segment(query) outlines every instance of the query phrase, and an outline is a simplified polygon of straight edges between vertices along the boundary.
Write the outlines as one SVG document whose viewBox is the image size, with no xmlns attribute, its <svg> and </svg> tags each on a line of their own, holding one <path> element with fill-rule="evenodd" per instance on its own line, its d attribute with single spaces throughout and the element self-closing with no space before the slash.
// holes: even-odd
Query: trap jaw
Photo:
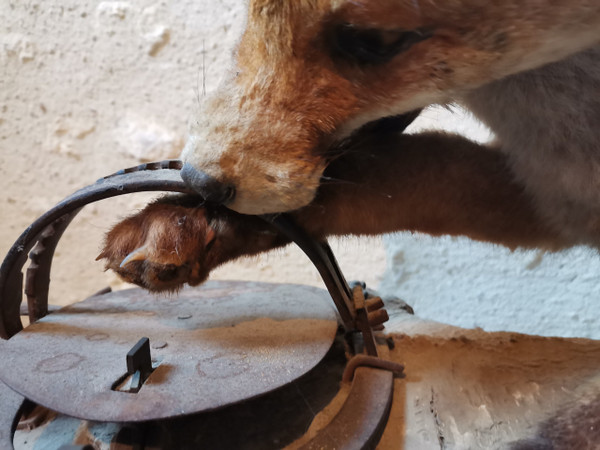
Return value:
<svg viewBox="0 0 600 450">
<path fill-rule="evenodd" d="M 146 191 L 166 191 L 193 194 L 191 190 L 178 175 L 183 164 L 176 159 L 141 165 L 120 171 L 72 194 L 43 215 L 25 230 L 9 251 L 0 268 L 0 337 L 7 340 L 23 328 L 20 318 L 22 291 L 26 294 L 28 315 L 32 323 L 48 314 L 48 298 L 51 264 L 55 249 L 66 228 L 85 205 L 104 199 L 130 193 Z M 327 241 L 318 242 L 311 238 L 286 214 L 274 216 L 262 216 L 301 248 L 317 268 L 333 300 L 345 331 L 349 333 L 359 331 L 363 337 L 367 354 L 378 356 L 370 326 L 378 327 L 387 320 L 382 303 L 370 302 L 371 307 L 366 305 L 359 289 L 351 289 L 344 277 Z M 29 257 L 31 261 L 25 275 L 24 290 L 22 269 Z"/>
<path fill-rule="evenodd" d="M 393 390 L 393 375 L 401 373 L 404 367 L 379 358 L 374 332 L 388 319 L 380 298 L 365 298 L 363 287 L 359 284 L 351 288 L 346 281 L 327 242 L 315 242 L 286 215 L 263 217 L 291 239 L 306 253 L 318 270 L 337 309 L 340 320 L 355 355 L 347 365 L 343 380 L 352 381 L 352 391 L 340 412 L 329 425 L 303 448 L 324 448 L 333 436 L 337 448 L 356 447 L 357 442 L 363 442 L 362 448 L 368 448 L 386 423 Z M 0 337 L 9 340 L 23 329 L 20 317 L 23 290 L 27 298 L 27 313 L 32 324 L 43 318 L 52 310 L 48 303 L 51 262 L 57 245 L 63 233 L 84 205 L 103 199 L 129 193 L 145 191 L 164 191 L 192 193 L 179 176 L 180 161 L 171 160 L 147 164 L 118 172 L 74 193 L 46 213 L 25 230 L 10 250 L 0 269 Z M 36 396 L 34 390 L 13 387 L 10 373 L 0 376 L 7 385 L 26 395 Z M 142 414 L 119 418 L 131 421 L 142 421 L 151 418 Z M 21 271 L 29 256 L 30 262 L 24 277 Z M 51 401 L 46 407 L 60 411 Z M 14 432 L 14 423 L 0 425 L 10 427 Z M 79 411 L 76 416 L 84 418 L 86 414 Z M 366 354 L 358 354 L 363 345 Z M 191 415 L 193 409 L 184 412 Z M 144 378 L 148 376 L 147 369 Z"/>
</svg>

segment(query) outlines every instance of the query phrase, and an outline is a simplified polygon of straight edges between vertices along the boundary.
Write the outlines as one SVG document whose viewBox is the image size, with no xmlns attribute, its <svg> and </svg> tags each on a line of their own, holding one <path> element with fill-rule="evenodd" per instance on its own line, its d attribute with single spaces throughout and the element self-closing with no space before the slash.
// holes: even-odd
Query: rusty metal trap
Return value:
<svg viewBox="0 0 600 450">
<path fill-rule="evenodd" d="M 63 308 L 52 307 L 48 301 L 50 270 L 55 248 L 69 223 L 85 205 L 102 199 L 140 191 L 168 191 L 192 193 L 179 176 L 180 162 L 175 160 L 143 165 L 108 176 L 66 198 L 27 228 L 8 253 L 0 269 L 0 433 L 0 448 L 192 449 L 203 448 L 259 449 L 282 448 L 294 443 L 296 448 L 374 448 L 387 421 L 392 399 L 394 375 L 401 374 L 403 367 L 383 358 L 387 344 L 377 333 L 387 319 L 381 298 L 370 296 L 361 284 L 348 285 L 327 242 L 315 242 L 286 215 L 263 217 L 299 245 L 317 268 L 328 291 L 307 286 L 235 281 L 210 281 L 197 288 L 185 288 L 176 296 L 159 296 L 137 288 L 113 292 L 103 290 L 85 300 Z M 329 423 L 311 427 L 315 415 L 339 396 L 342 384 L 348 389 Z M 21 314 L 29 315 L 30 325 L 23 329 Z"/>
</svg>

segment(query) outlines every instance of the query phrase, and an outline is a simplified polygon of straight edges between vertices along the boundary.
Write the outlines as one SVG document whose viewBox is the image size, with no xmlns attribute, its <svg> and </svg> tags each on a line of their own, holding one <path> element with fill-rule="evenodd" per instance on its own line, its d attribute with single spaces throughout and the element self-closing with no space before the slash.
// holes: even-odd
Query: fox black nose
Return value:
<svg viewBox="0 0 600 450">
<path fill-rule="evenodd" d="M 189 186 L 207 201 L 212 203 L 225 204 L 231 201 L 235 195 L 235 187 L 231 184 L 222 182 L 209 175 L 202 171 L 196 169 L 188 163 L 184 163 L 180 173 L 182 178 L 186 183 Z"/>
</svg>

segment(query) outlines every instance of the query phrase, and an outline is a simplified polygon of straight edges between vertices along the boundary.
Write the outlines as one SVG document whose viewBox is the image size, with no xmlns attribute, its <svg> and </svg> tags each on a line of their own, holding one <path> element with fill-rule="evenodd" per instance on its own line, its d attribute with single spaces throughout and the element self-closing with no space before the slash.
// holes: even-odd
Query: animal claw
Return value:
<svg viewBox="0 0 600 450">
<path fill-rule="evenodd" d="M 147 245 L 144 245 L 134 250 L 126 256 L 120 264 L 118 268 L 122 268 L 126 265 L 134 261 L 139 261 L 146 260 L 148 256 Z"/>
</svg>

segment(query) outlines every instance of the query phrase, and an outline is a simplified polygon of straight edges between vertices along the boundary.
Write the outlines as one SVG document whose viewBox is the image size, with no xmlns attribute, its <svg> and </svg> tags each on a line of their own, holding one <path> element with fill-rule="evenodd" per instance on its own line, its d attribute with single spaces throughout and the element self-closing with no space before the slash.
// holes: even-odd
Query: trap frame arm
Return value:
<svg viewBox="0 0 600 450">
<path fill-rule="evenodd" d="M 23 328 L 20 318 L 20 308 L 23 290 L 23 274 L 21 270 L 26 263 L 29 252 L 34 249 L 31 254 L 32 264 L 28 271 L 28 280 L 25 284 L 25 291 L 29 300 L 28 304 L 30 319 L 37 320 L 47 313 L 47 305 L 50 267 L 55 248 L 64 231 L 83 206 L 103 199 L 136 192 L 149 191 L 163 191 L 192 193 L 179 176 L 180 161 L 169 160 L 163 162 L 146 164 L 130 169 L 126 169 L 99 180 L 95 183 L 77 191 L 63 200 L 32 223 L 13 244 L 0 267 L 0 337 L 7 340 Z"/>
<path fill-rule="evenodd" d="M 123 170 L 99 180 L 95 183 L 79 190 L 67 197 L 35 221 L 24 231 L 11 248 L 0 267 L 0 337 L 7 340 L 24 328 L 20 318 L 20 307 L 22 300 L 24 278 L 22 270 L 29 256 L 31 263 L 26 273 L 25 291 L 28 301 L 28 313 L 31 321 L 35 321 L 48 314 L 48 296 L 51 264 L 55 249 L 66 228 L 85 205 L 107 198 L 143 191 L 163 191 L 195 194 L 180 178 L 181 160 L 167 160 L 159 162 L 146 164 Z M 302 249 L 317 268 L 339 312 L 343 324 L 347 332 L 355 330 L 356 315 L 350 289 L 327 242 L 318 242 L 311 238 L 286 215 L 262 217 L 277 227 L 280 232 L 290 238 Z"/>
</svg>

